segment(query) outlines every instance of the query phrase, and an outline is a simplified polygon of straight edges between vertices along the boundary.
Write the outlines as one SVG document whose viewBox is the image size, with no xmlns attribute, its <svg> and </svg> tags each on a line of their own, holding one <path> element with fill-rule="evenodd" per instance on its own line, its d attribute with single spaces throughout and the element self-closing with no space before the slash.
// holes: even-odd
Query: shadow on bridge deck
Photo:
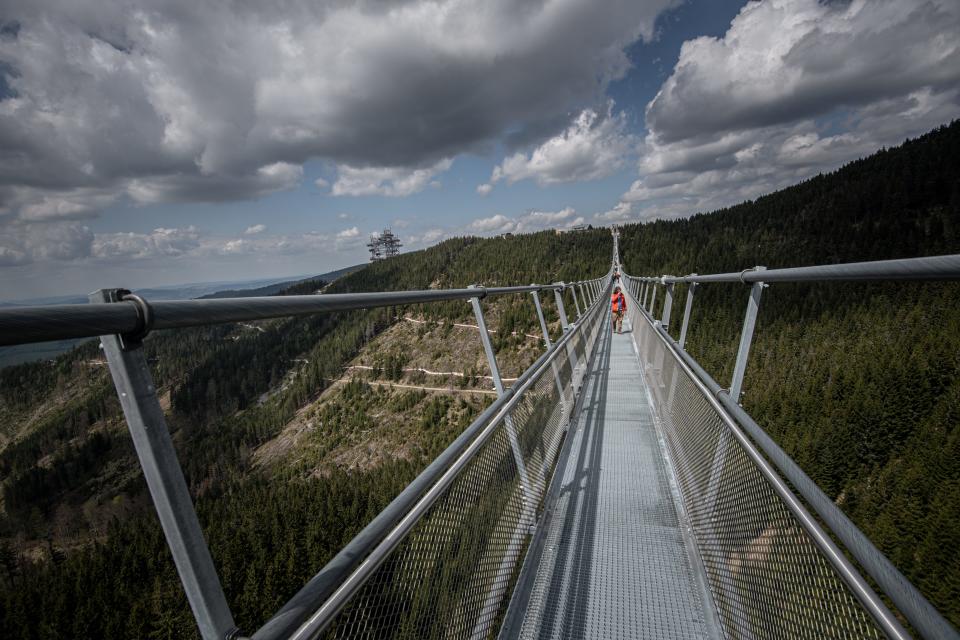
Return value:
<svg viewBox="0 0 960 640">
<path fill-rule="evenodd" d="M 625 638 L 694 639 L 720 637 L 697 560 L 692 560 L 679 505 L 654 422 L 654 416 L 629 329 L 626 323 L 624 335 L 611 334 L 607 325 L 584 383 L 582 408 L 572 425 L 551 488 L 551 495 L 537 541 L 533 544 L 501 638 Z"/>
</svg>

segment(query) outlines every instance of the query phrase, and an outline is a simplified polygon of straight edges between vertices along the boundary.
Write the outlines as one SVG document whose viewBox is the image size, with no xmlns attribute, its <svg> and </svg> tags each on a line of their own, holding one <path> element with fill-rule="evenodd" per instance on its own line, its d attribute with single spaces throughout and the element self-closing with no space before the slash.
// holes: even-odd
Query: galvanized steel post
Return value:
<svg viewBox="0 0 960 640">
<path fill-rule="evenodd" d="M 651 282 L 651 294 L 649 306 L 648 311 L 652 317 L 654 312 L 656 296 L 657 292 L 656 282 Z"/>
<path fill-rule="evenodd" d="M 561 322 L 564 332 L 567 332 L 570 328 L 563 302 L 562 295 L 563 289 L 566 285 L 562 283 L 558 283 L 558 288 L 554 290 L 557 307 Z M 571 370 L 575 370 L 578 366 L 578 362 L 575 350 L 573 346 L 572 341 L 568 341 L 567 346 L 567 351 L 571 366 Z"/>
<path fill-rule="evenodd" d="M 576 284 L 570 284 L 569 288 L 572 294 L 573 301 L 574 301 L 577 313 L 578 320 L 582 315 L 581 307 L 579 303 L 577 294 L 576 293 Z"/>
<path fill-rule="evenodd" d="M 549 350 L 552 344 L 550 339 L 547 322 L 546 323 L 538 293 L 537 291 L 532 291 L 531 294 L 533 298 L 537 314 L 542 331 L 546 348 Z"/>
<path fill-rule="evenodd" d="M 689 325 L 695 288 L 698 286 L 696 282 L 689 283 L 685 308 L 678 345 L 682 350 L 684 346 Z M 696 274 L 690 274 L 695 276 Z"/>
<path fill-rule="evenodd" d="M 762 290 L 765 285 L 759 281 L 752 284 L 750 294 L 743 324 L 740 342 L 730 388 L 730 396 L 735 402 L 739 403 L 743 380 L 747 363 L 758 312 Z M 767 267 L 761 266 L 756 266 L 753 271 L 764 271 Z"/>
<path fill-rule="evenodd" d="M 673 292 L 674 284 L 671 282 L 665 284 L 665 296 L 661 319 L 661 325 L 669 332 L 669 325 L 673 299 Z"/>
<path fill-rule="evenodd" d="M 550 338 L 547 324 L 543 313 L 538 291 L 531 291 L 547 350 L 551 348 L 552 344 Z M 559 399 L 565 411 L 566 407 L 566 399 L 564 394 L 563 387 L 555 362 L 551 362 L 551 366 L 554 377 Z"/>
<path fill-rule="evenodd" d="M 206 640 L 222 640 L 235 634 L 237 630 L 198 520 L 172 441 L 140 341 L 141 336 L 150 328 L 150 310 L 148 305 L 138 298 L 133 299 L 138 302 L 139 336 L 102 335 L 101 342 L 142 470 L 183 587 L 202 636 Z M 105 288 L 89 295 L 90 303 L 117 303 L 126 291 Z"/>
<path fill-rule="evenodd" d="M 569 322 L 566 314 L 562 297 L 562 292 L 565 285 L 561 282 L 556 284 L 558 288 L 554 289 L 555 299 L 561 324 L 563 330 L 567 331 L 569 327 Z"/>
<path fill-rule="evenodd" d="M 479 297 L 474 297 L 470 299 L 478 326 L 481 340 L 487 358 L 493 381 L 498 397 L 504 395 L 504 389 L 500 372 L 486 325 Z M 515 463 L 517 468 L 525 498 L 529 502 L 530 486 L 525 466 L 517 439 L 515 426 L 511 416 L 507 414 L 504 419 Z M 476 288 L 475 284 L 468 288 Z M 525 508 L 530 508 L 529 504 Z"/>
</svg>

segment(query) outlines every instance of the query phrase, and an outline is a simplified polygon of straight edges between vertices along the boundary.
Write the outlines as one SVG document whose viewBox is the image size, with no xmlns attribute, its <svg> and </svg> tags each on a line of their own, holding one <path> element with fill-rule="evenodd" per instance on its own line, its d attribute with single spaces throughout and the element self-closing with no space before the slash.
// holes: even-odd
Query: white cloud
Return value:
<svg viewBox="0 0 960 640">
<path fill-rule="evenodd" d="M 83 259 L 90 256 L 94 235 L 88 227 L 76 224 L 64 223 L 60 224 L 35 224 L 31 225 L 17 224 L 6 226 L 0 238 L 0 266 L 5 267 L 26 264 L 37 261 L 59 261 Z"/>
<path fill-rule="evenodd" d="M 477 186 L 476 191 L 479 195 L 483 196 L 487 196 L 493 190 L 493 185 L 489 183 L 485 183 Z"/>
<path fill-rule="evenodd" d="M 763 0 L 745 5 L 723 38 L 700 37 L 684 43 L 677 65 L 646 110 L 647 124 L 662 140 L 670 141 L 723 131 L 762 127 L 820 116 L 841 105 L 852 109 L 926 88 L 938 91 L 955 89 L 960 76 L 960 5 L 954 0 L 858 0 L 830 3 L 813 0 Z"/>
<path fill-rule="evenodd" d="M 442 239 L 446 236 L 445 232 L 441 229 L 430 229 L 423 233 L 420 239 L 421 243 L 425 245 L 431 245 Z"/>
<path fill-rule="evenodd" d="M 128 232 L 97 234 L 92 243 L 92 255 L 97 258 L 131 258 L 138 259 L 163 256 L 176 257 L 190 252 L 201 246 L 201 233 L 193 226 L 183 228 L 158 228 L 147 234 Z"/>
<path fill-rule="evenodd" d="M 429 167 L 513 132 L 543 132 L 545 123 L 599 101 L 607 86 L 630 68 L 624 49 L 639 38 L 652 39 L 657 15 L 678 0 L 611 0 L 600 12 L 591 0 L 533 3 L 516 0 L 480 4 L 461 0 L 409 0 L 399 3 L 307 3 L 285 0 L 262 3 L 158 3 L 145 0 L 16 0 L 5 7 L 4 18 L 19 28 L 0 39 L 0 55 L 11 92 L 0 103 L 0 210 L 14 211 L 72 189 L 93 188 L 141 203 L 249 199 L 299 184 L 303 162 L 318 157 L 345 167 Z M 401 194 L 420 188 L 393 184 L 389 177 L 374 190 Z M 14 201 L 14 188 L 35 190 L 31 201 Z"/>
<path fill-rule="evenodd" d="M 252 247 L 250 243 L 243 239 L 233 239 L 225 242 L 220 249 L 220 253 L 227 255 L 247 253 L 251 251 Z"/>
<path fill-rule="evenodd" d="M 632 210 L 632 205 L 628 202 L 621 201 L 610 210 L 595 216 L 598 219 L 607 223 L 628 221 L 634 218 Z"/>
<path fill-rule="evenodd" d="M 405 197 L 421 191 L 428 186 L 436 186 L 432 181 L 435 176 L 448 170 L 452 164 L 452 159 L 444 159 L 429 167 L 416 169 L 409 169 L 402 167 L 369 167 L 357 168 L 345 165 L 338 166 L 338 176 L 332 187 L 331 194 L 335 196 L 378 196 Z"/>
<path fill-rule="evenodd" d="M 471 230 L 481 233 L 498 233 L 511 232 L 514 230 L 516 222 L 512 219 L 502 214 L 495 214 L 494 216 L 474 220 L 469 225 Z"/>
<path fill-rule="evenodd" d="M 415 233 L 410 235 L 406 235 L 403 239 L 404 244 L 407 250 L 411 250 L 423 248 L 431 246 L 454 235 L 448 231 L 440 228 L 431 228 L 419 234 Z"/>
<path fill-rule="evenodd" d="M 330 182 L 323 178 L 317 178 L 314 182 L 315 186 L 316 186 L 320 189 L 326 189 L 330 186 Z"/>
<path fill-rule="evenodd" d="M 822 3 L 815 0 L 763 0 L 745 5 L 723 38 L 699 38 L 685 43 L 673 72 L 646 110 L 648 133 L 640 150 L 639 177 L 612 210 L 594 216 L 601 221 L 681 217 L 722 207 L 785 187 L 926 131 L 960 116 L 960 13 L 960 3 L 935 0 Z"/>
<path fill-rule="evenodd" d="M 351 239 L 356 238 L 360 236 L 360 231 L 358 227 L 354 226 L 354 227 L 343 230 L 337 233 L 337 239 L 340 240 Z"/>
<path fill-rule="evenodd" d="M 248 227 L 244 232 L 245 235 L 255 235 L 264 233 L 267 229 L 266 225 L 262 224 L 258 224 Z"/>
<path fill-rule="evenodd" d="M 554 228 L 569 228 L 584 223 L 584 218 L 577 215 L 573 208 L 568 207 L 556 212 L 532 210 L 514 218 L 499 213 L 487 218 L 474 219 L 468 226 L 470 231 L 483 234 L 520 233 L 526 233 Z"/>
<path fill-rule="evenodd" d="M 592 109 L 584 109 L 563 132 L 549 139 L 528 154 L 518 153 L 504 159 L 502 163 L 494 169 L 489 183 L 476 187 L 479 194 L 486 195 L 497 182 L 504 180 L 509 184 L 526 179 L 535 179 L 541 186 L 568 182 L 596 180 L 611 175 L 623 167 L 625 161 L 633 155 L 634 140 L 632 136 L 626 133 L 626 121 L 624 113 L 613 115 L 613 103 L 609 101 L 606 111 L 599 113 Z"/>
</svg>

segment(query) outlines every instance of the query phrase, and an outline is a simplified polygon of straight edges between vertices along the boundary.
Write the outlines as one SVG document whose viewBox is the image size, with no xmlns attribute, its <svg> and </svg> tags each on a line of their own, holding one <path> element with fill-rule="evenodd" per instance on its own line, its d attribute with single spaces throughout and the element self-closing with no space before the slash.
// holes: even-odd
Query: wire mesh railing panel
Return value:
<svg viewBox="0 0 960 640">
<path fill-rule="evenodd" d="M 694 534 L 720 622 L 727 638 L 758 640 L 788 638 L 883 638 L 882 632 L 765 477 L 701 389 L 639 311 L 632 309 L 630 315 L 646 377 L 657 407 L 661 428 L 673 463 L 686 514 Z"/>
<path fill-rule="evenodd" d="M 566 346 L 530 381 L 507 413 L 499 417 L 478 451 L 329 624 L 324 635 L 329 638 L 394 638 L 398 639 L 489 638 L 497 634 L 534 527 L 542 512 L 543 502 L 574 401 L 574 387 L 598 334 L 602 314 L 598 305 L 573 331 Z"/>
</svg>

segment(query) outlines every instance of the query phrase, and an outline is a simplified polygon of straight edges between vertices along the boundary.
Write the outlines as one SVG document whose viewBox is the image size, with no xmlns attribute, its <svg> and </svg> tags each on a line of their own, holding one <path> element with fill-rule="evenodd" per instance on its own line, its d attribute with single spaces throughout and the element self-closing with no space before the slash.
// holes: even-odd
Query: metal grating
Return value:
<svg viewBox="0 0 960 640">
<path fill-rule="evenodd" d="M 477 454 L 334 619 L 326 631 L 326 638 L 488 638 L 496 635 L 534 527 L 542 511 L 543 499 L 557 456 L 577 388 L 584 373 L 583 366 L 602 325 L 602 305 L 597 305 L 574 331 L 567 349 L 560 350 L 552 366 L 545 367 L 506 417 L 500 418 Z"/>
<path fill-rule="evenodd" d="M 885 637 L 797 522 L 709 402 L 633 304 L 630 314 L 649 387 L 652 391 L 685 506 L 708 577 L 713 598 L 726 637 L 751 640 L 793 638 L 880 638 Z"/>
<path fill-rule="evenodd" d="M 646 638 L 687 640 L 710 637 L 704 606 L 687 553 L 665 462 L 660 447 L 640 369 L 628 334 L 611 336 L 607 327 L 584 390 L 584 402 L 571 441 L 555 507 L 549 520 L 519 637 L 525 640 L 553 638 Z"/>
</svg>

